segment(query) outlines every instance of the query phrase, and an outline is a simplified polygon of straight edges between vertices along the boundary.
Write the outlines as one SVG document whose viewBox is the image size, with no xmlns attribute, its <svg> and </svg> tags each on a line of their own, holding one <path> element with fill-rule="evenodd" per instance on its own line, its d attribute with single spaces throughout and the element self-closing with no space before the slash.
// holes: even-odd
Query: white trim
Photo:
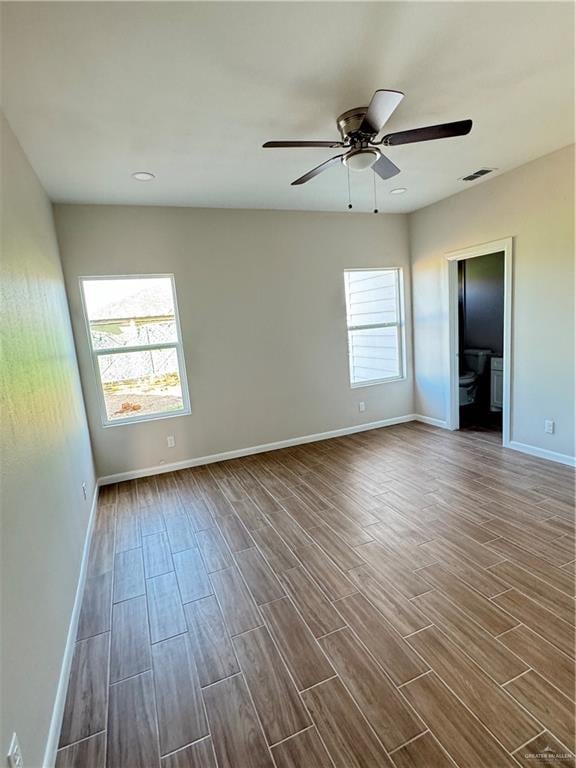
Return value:
<svg viewBox="0 0 576 768">
<path fill-rule="evenodd" d="M 422 423 L 437 427 L 444 429 L 450 429 L 450 428 L 446 420 L 439 419 L 426 416 L 425 415 L 415 414 L 414 416 L 414 420 Z"/>
<path fill-rule="evenodd" d="M 275 450 L 307 443 L 320 441 L 342 436 L 412 421 L 424 419 L 414 414 L 408 414 L 403 416 L 342 428 L 325 432 L 292 438 L 267 444 L 263 444 L 185 460 L 168 464 L 164 464 L 100 477 L 98 481 L 99 485 L 104 485 L 188 468 Z"/>
<path fill-rule="evenodd" d="M 99 485 L 97 480 L 94 490 L 93 498 L 85 537 L 83 550 L 73 607 L 70 619 L 66 642 L 63 655 L 58 683 L 43 760 L 43 768 L 52 768 L 55 764 L 70 673 L 77 633 L 82 600 L 87 573 L 88 560 L 96 514 Z"/>
<path fill-rule="evenodd" d="M 507 447 L 513 450 L 517 451 L 539 458 L 559 463 L 572 467 L 576 467 L 576 457 L 568 456 L 570 455 L 560 453 L 515 441 L 510 441 Z"/>
<path fill-rule="evenodd" d="M 510 447 L 512 424 L 511 392 L 512 350 L 511 336 L 512 332 L 512 277 L 513 237 L 481 244 L 445 254 L 447 265 L 448 309 L 448 374 L 449 378 L 448 397 L 448 428 L 456 431 L 459 427 L 458 349 L 458 306 L 457 283 L 457 262 L 463 260 L 499 252 L 504 252 L 504 321 L 503 344 L 503 396 L 502 419 L 502 447 Z"/>
</svg>

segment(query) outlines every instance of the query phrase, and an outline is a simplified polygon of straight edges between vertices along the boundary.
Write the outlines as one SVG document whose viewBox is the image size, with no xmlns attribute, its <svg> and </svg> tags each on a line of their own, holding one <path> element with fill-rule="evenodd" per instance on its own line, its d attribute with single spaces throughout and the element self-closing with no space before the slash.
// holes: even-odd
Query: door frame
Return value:
<svg viewBox="0 0 576 768">
<path fill-rule="evenodd" d="M 509 237 L 499 240 L 493 241 L 454 251 L 445 254 L 447 269 L 449 324 L 449 379 L 450 385 L 448 389 L 448 429 L 458 430 L 460 425 L 459 410 L 459 333 L 458 310 L 458 262 L 463 260 L 500 252 L 504 252 L 504 325 L 503 348 L 503 394 L 502 417 L 502 446 L 509 447 L 511 435 L 511 421 L 512 321 L 513 238 Z"/>
</svg>

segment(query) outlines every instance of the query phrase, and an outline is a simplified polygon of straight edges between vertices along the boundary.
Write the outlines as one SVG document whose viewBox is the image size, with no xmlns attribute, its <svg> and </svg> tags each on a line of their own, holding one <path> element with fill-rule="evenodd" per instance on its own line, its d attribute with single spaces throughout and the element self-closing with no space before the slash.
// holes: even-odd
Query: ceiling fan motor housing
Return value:
<svg viewBox="0 0 576 768">
<path fill-rule="evenodd" d="M 337 126 L 343 140 L 362 141 L 366 141 L 375 135 L 375 133 L 366 134 L 365 132 L 361 132 L 360 128 L 368 111 L 368 107 L 357 107 L 349 110 L 341 114 L 337 119 Z"/>
</svg>

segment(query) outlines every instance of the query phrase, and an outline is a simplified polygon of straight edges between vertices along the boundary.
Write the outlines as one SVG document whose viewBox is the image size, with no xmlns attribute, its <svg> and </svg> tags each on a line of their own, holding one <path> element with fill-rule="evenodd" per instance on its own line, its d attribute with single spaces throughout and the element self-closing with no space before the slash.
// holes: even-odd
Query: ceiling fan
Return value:
<svg viewBox="0 0 576 768">
<path fill-rule="evenodd" d="M 294 181 L 291 185 L 302 185 L 332 166 L 342 163 L 352 171 L 364 171 L 370 168 L 383 179 L 388 179 L 400 173 L 400 169 L 380 151 L 380 146 L 396 146 L 411 143 L 465 135 L 469 133 L 472 127 L 472 120 L 465 120 L 392 133 L 386 135 L 377 142 L 375 139 L 400 103 L 404 96 L 403 92 L 382 89 L 375 92 L 368 107 L 360 107 L 351 109 L 338 116 L 336 123 L 341 136 L 341 141 L 270 141 L 263 144 L 263 148 L 339 148 L 348 150 L 322 163 Z"/>
</svg>

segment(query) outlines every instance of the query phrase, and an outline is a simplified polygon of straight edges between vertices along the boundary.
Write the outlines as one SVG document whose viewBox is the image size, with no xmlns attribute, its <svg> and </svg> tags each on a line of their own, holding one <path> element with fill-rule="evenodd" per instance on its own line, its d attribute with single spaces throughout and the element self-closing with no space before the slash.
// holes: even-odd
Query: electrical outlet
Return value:
<svg viewBox="0 0 576 768">
<path fill-rule="evenodd" d="M 83 497 L 86 502 L 87 499 L 87 491 L 86 482 L 83 482 L 82 485 L 82 489 Z"/>
<path fill-rule="evenodd" d="M 358 405 L 358 409 L 361 413 L 365 412 L 366 408 L 365 403 L 363 402 L 359 402 Z"/>
<path fill-rule="evenodd" d="M 555 422 L 552 420 L 545 420 L 544 425 L 544 429 L 545 433 L 550 434 L 554 434 L 555 428 Z"/>
<path fill-rule="evenodd" d="M 175 440 L 174 436 L 167 436 L 167 445 L 170 449 L 171 448 L 175 447 Z"/>
<path fill-rule="evenodd" d="M 7 758 L 9 768 L 23 768 L 24 765 L 21 750 L 18 741 L 16 733 L 13 733 Z"/>
</svg>

